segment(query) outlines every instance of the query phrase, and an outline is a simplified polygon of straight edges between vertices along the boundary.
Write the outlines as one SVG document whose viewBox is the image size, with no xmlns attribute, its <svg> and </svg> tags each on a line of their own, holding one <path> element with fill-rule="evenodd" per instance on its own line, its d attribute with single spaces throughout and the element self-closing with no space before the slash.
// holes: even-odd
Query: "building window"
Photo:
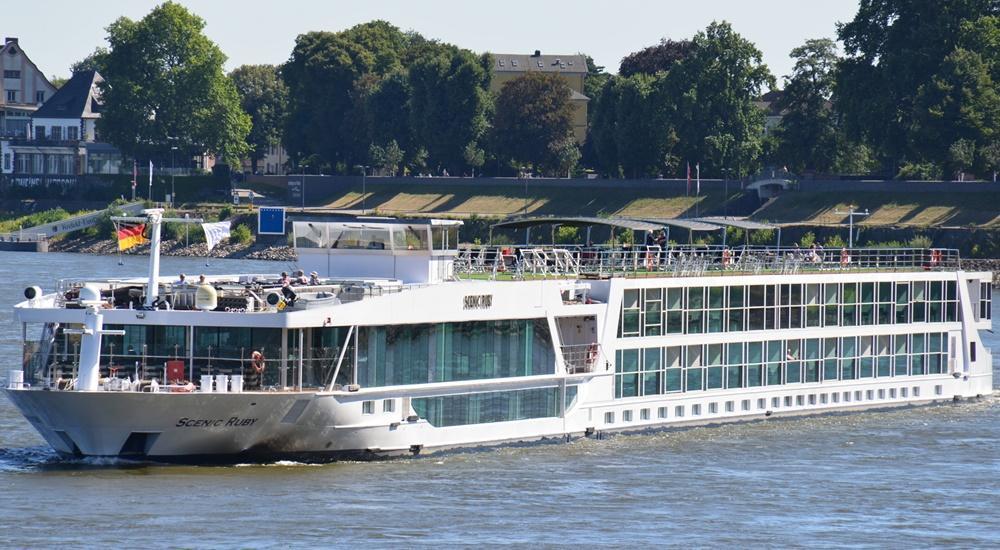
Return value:
<svg viewBox="0 0 1000 550">
<path fill-rule="evenodd" d="M 3 156 L 3 168 L 6 172 L 11 170 L 11 154 L 6 152 Z"/>
<path fill-rule="evenodd" d="M 631 410 L 626 410 L 624 411 L 623 412 L 623 422 L 631 422 L 633 419 L 633 411 Z"/>
<path fill-rule="evenodd" d="M 684 417 L 685 412 L 684 407 L 683 405 L 679 405 L 675 407 L 675 412 L 674 417 L 679 418 Z"/>
<path fill-rule="evenodd" d="M 730 413 L 735 411 L 735 402 L 733 401 L 727 401 L 725 404 L 725 411 Z"/>
<path fill-rule="evenodd" d="M 718 412 L 718 403 L 713 402 L 709 404 L 709 414 L 717 414 Z"/>
<path fill-rule="evenodd" d="M 17 91 L 15 90 L 6 90 L 6 101 L 9 102 L 16 102 L 17 100 Z"/>
<path fill-rule="evenodd" d="M 935 395 L 943 395 L 943 385 L 935 385 L 934 388 Z"/>
<path fill-rule="evenodd" d="M 36 91 L 36 103 L 44 103 L 45 99 L 45 92 L 43 91 Z"/>
<path fill-rule="evenodd" d="M 781 406 L 781 402 L 779 397 L 772 397 L 771 404 L 772 408 L 778 408 Z"/>
<path fill-rule="evenodd" d="M 643 420 L 650 420 L 650 409 L 641 409 L 640 412 L 640 419 Z"/>
<path fill-rule="evenodd" d="M 391 413 L 395 411 L 395 400 L 391 399 L 384 399 L 383 402 L 383 412 Z"/>
<path fill-rule="evenodd" d="M 79 129 L 75 126 L 71 126 L 66 128 L 66 139 L 72 141 L 77 141 L 79 138 Z"/>
<path fill-rule="evenodd" d="M 828 394 L 827 394 L 823 393 L 825 394 L 820 394 L 820 403 L 825 405 L 826 404 L 828 403 Z"/>
<path fill-rule="evenodd" d="M 610 411 L 605 413 L 604 418 L 604 423 L 607 424 L 613 424 L 615 421 L 615 413 L 612 411 Z"/>
<path fill-rule="evenodd" d="M 903 398 L 907 398 L 908 396 L 908 388 L 904 388 L 906 387 L 900 389 L 900 396 Z"/>
<path fill-rule="evenodd" d="M 803 395 L 800 395 L 796 396 L 796 405 L 801 407 L 805 404 Z"/>
<path fill-rule="evenodd" d="M 374 401 L 363 401 L 362 406 L 362 410 L 363 414 L 374 414 Z"/>
<path fill-rule="evenodd" d="M 784 399 L 784 405 L 787 407 L 791 407 L 793 403 L 793 397 L 791 396 L 785 396 Z"/>
<path fill-rule="evenodd" d="M 879 389 L 878 392 L 878 398 L 881 400 L 885 399 L 885 389 Z"/>
<path fill-rule="evenodd" d="M 890 400 L 891 399 L 895 399 L 897 396 L 897 390 L 894 388 L 890 388 L 889 393 Z"/>
<path fill-rule="evenodd" d="M 914 397 L 919 397 L 920 395 L 920 387 L 916 386 L 915 385 L 912 389 L 913 398 Z"/>
<path fill-rule="evenodd" d="M 701 414 L 701 405 L 699 404 L 696 404 L 692 405 L 692 415 L 695 416 L 700 416 Z"/>
<path fill-rule="evenodd" d="M 5 79 L 21 79 L 21 72 L 18 70 L 4 70 L 3 75 Z"/>
<path fill-rule="evenodd" d="M 62 127 L 58 126 L 54 126 L 50 128 L 50 139 L 55 140 L 53 141 L 58 141 L 62 139 Z"/>
<path fill-rule="evenodd" d="M 667 418 L 668 414 L 668 408 L 666 407 L 659 407 L 658 410 L 658 417 L 662 419 L 663 418 Z"/>
<path fill-rule="evenodd" d="M 745 411 L 749 411 L 751 408 L 751 404 L 750 400 L 742 400 L 741 403 L 741 410 Z"/>
<path fill-rule="evenodd" d="M 36 126 L 35 129 L 35 139 L 40 140 L 44 140 L 46 136 L 45 130 L 45 126 Z"/>
</svg>

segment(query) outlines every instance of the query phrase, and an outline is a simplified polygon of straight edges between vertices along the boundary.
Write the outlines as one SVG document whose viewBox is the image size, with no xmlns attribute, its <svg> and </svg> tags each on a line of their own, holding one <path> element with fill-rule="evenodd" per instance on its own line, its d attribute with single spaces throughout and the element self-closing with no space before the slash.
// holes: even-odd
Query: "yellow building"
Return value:
<svg viewBox="0 0 1000 550">
<path fill-rule="evenodd" d="M 574 110 L 573 129 L 576 140 L 580 145 L 585 141 L 587 128 L 587 105 L 590 99 L 582 93 L 587 72 L 586 58 L 581 55 L 544 55 L 537 50 L 531 55 L 493 53 L 491 91 L 498 92 L 506 82 L 529 72 L 539 72 L 556 74 L 563 78 L 572 91 L 571 102 Z"/>
</svg>

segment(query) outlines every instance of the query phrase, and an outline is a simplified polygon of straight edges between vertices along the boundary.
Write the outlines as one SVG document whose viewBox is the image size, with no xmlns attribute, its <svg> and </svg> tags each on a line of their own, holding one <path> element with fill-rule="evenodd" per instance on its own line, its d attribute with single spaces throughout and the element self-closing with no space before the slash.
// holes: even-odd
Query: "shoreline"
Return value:
<svg viewBox="0 0 1000 550">
<path fill-rule="evenodd" d="M 205 242 L 192 243 L 187 246 L 181 240 L 162 240 L 161 245 L 161 256 L 212 258 L 282 261 L 295 261 L 297 257 L 293 248 L 286 245 L 277 245 L 265 242 L 257 242 L 242 244 L 228 242 L 220 243 L 210 253 Z M 80 238 L 65 238 L 50 243 L 48 251 L 100 255 L 115 255 L 119 253 L 116 241 L 110 239 Z M 148 256 L 149 252 L 149 244 L 144 244 L 122 252 L 122 255 Z"/>
</svg>

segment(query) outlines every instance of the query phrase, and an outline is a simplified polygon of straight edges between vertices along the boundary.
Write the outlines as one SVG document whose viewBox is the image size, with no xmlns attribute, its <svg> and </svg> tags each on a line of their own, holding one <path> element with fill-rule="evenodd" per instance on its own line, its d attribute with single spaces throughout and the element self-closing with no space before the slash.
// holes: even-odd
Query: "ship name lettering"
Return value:
<svg viewBox="0 0 1000 550">
<path fill-rule="evenodd" d="M 464 297 L 463 305 L 465 310 L 474 309 L 487 309 L 492 307 L 492 295 L 470 295 Z"/>
<path fill-rule="evenodd" d="M 227 419 L 194 419 L 186 417 L 180 419 L 175 423 L 175 427 L 193 427 L 197 428 L 224 427 L 245 427 L 253 425 L 258 420 L 255 418 L 242 418 L 233 416 Z"/>
</svg>

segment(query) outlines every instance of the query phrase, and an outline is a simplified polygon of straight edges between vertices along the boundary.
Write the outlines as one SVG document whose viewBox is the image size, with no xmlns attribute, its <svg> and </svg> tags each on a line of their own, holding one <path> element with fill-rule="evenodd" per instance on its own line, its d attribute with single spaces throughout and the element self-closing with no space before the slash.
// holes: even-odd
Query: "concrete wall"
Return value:
<svg viewBox="0 0 1000 550">
<path fill-rule="evenodd" d="M 855 181 L 849 180 L 802 180 L 796 183 L 799 190 L 809 192 L 888 192 L 911 193 L 971 193 L 994 192 L 1000 193 L 1000 183 L 979 181 L 971 182 L 943 181 L 922 181 L 868 180 Z"/>
</svg>

